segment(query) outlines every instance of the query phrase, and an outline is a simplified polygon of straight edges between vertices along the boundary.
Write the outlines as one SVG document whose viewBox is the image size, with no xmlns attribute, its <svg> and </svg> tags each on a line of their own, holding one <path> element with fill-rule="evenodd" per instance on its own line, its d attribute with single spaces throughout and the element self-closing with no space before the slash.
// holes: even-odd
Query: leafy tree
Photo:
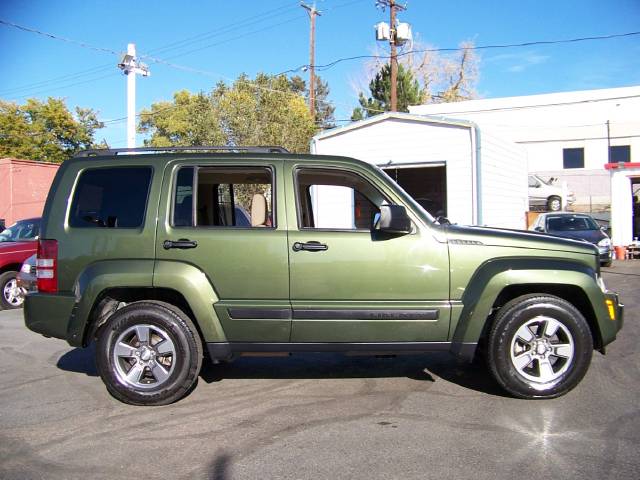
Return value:
<svg viewBox="0 0 640 480">
<path fill-rule="evenodd" d="M 66 106 L 64 100 L 49 97 L 46 102 L 35 99 L 29 99 L 22 105 L 0 100 L 0 157 L 14 157 L 56 163 L 60 163 L 71 157 L 80 150 L 102 146 L 94 144 L 94 135 L 96 130 L 104 126 L 97 118 L 96 114 L 93 110 L 76 107 L 75 114 L 70 112 Z"/>
<path fill-rule="evenodd" d="M 243 74 L 230 86 L 219 82 L 210 93 L 193 94 L 183 91 L 175 93 L 173 102 L 161 102 L 153 104 L 150 110 L 142 111 L 139 130 L 151 136 L 145 143 L 154 146 L 181 145 L 223 145 L 232 146 L 255 145 L 280 145 L 294 152 L 308 152 L 310 139 L 317 129 L 304 99 L 287 77 L 258 74 L 254 80 Z"/>
<path fill-rule="evenodd" d="M 320 76 L 315 76 L 315 121 L 319 128 L 323 129 L 327 129 L 335 127 L 335 119 L 334 115 L 335 107 L 330 104 L 328 100 L 328 96 L 330 92 L 328 82 L 323 81 Z M 295 92 L 303 95 L 308 98 L 309 92 L 306 81 L 301 76 L 292 76 L 290 80 L 291 89 Z"/>
<path fill-rule="evenodd" d="M 203 93 L 192 94 L 184 89 L 173 94 L 173 102 L 158 102 L 151 105 L 151 110 L 143 110 L 140 114 L 140 121 L 137 129 L 142 133 L 152 132 L 151 140 L 144 143 L 157 147 L 172 146 L 196 146 L 225 144 L 226 138 L 220 127 L 218 112 L 215 108 L 211 97 Z"/>
<path fill-rule="evenodd" d="M 389 111 L 391 107 L 391 66 L 386 63 L 369 83 L 369 88 L 371 96 L 367 98 L 361 91 L 359 95 L 359 99 L 360 107 L 355 110 L 352 115 L 352 119 L 362 118 L 363 113 L 368 117 L 375 115 L 383 111 Z M 408 106 L 422 103 L 425 97 L 424 91 L 421 87 L 411 71 L 407 69 L 399 63 L 397 75 L 397 111 L 408 112 Z"/>
</svg>

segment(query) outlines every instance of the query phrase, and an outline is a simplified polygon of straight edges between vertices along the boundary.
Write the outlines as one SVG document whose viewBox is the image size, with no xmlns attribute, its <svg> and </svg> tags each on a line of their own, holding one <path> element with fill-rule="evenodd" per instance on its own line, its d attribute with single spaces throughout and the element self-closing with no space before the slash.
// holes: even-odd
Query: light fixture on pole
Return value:
<svg viewBox="0 0 640 480">
<path fill-rule="evenodd" d="M 135 148 L 136 144 L 136 137 L 135 122 L 136 115 L 135 102 L 136 88 L 135 79 L 137 73 L 143 76 L 150 76 L 150 72 L 148 66 L 138 61 L 136 57 L 135 44 L 131 43 L 128 46 L 127 53 L 122 55 L 121 59 L 118 66 L 127 77 L 127 148 Z"/>
</svg>

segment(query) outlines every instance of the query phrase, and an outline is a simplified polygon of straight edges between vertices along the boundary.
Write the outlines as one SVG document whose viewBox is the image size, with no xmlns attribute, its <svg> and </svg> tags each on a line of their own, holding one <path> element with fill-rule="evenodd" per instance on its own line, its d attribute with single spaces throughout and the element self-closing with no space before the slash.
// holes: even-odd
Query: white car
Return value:
<svg viewBox="0 0 640 480">
<path fill-rule="evenodd" d="M 529 174 L 528 179 L 528 194 L 530 206 L 545 206 L 546 210 L 555 212 L 562 210 L 563 206 L 570 205 L 575 202 L 575 195 L 571 192 L 567 192 L 567 198 L 563 200 L 563 188 L 554 184 L 552 179 L 546 181 L 534 174 Z"/>
</svg>

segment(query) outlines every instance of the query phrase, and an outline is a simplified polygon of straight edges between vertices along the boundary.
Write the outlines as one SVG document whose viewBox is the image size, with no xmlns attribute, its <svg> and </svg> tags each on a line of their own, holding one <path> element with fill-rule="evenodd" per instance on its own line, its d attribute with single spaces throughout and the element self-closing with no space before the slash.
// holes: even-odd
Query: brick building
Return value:
<svg viewBox="0 0 640 480">
<path fill-rule="evenodd" d="M 6 227 L 21 219 L 41 216 L 48 192 L 59 165 L 55 164 L 9 158 L 2 158 L 0 162 L 0 219 L 4 219 Z"/>
</svg>

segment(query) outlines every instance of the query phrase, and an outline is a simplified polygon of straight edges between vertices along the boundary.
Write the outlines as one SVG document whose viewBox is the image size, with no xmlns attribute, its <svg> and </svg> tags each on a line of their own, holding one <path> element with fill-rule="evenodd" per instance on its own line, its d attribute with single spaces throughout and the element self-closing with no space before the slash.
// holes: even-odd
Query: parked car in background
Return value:
<svg viewBox="0 0 640 480">
<path fill-rule="evenodd" d="M 20 308 L 24 301 L 24 292 L 18 287 L 17 276 L 25 260 L 36 253 L 40 224 L 40 218 L 32 218 L 19 221 L 0 232 L 0 308 L 5 309 Z"/>
<path fill-rule="evenodd" d="M 572 213 L 566 212 L 540 214 L 530 229 L 557 236 L 578 240 L 582 240 L 596 245 L 599 251 L 601 265 L 610 266 L 612 262 L 612 252 L 611 241 L 609 237 L 605 232 L 605 227 L 600 227 L 594 218 L 587 214 Z"/>
<path fill-rule="evenodd" d="M 29 292 L 37 290 L 36 267 L 36 262 L 37 254 L 34 254 L 25 260 L 16 278 L 17 282 L 17 287 L 21 290 L 23 295 Z"/>
<path fill-rule="evenodd" d="M 530 206 L 545 207 L 547 211 L 561 211 L 564 205 L 572 205 L 575 201 L 575 194 L 571 192 L 567 192 L 567 198 L 563 200 L 563 190 L 560 186 L 553 184 L 554 178 L 544 181 L 541 177 L 531 174 L 528 177 L 528 194 Z"/>
</svg>

